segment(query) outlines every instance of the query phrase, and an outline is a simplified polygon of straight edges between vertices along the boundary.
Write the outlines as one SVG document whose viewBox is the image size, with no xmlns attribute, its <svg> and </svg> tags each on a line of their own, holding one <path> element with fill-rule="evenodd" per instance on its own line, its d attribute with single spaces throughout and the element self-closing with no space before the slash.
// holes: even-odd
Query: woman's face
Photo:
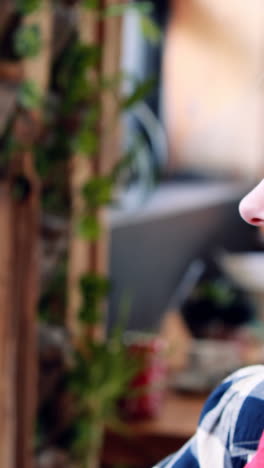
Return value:
<svg viewBox="0 0 264 468">
<path fill-rule="evenodd" d="M 264 226 L 264 178 L 249 194 L 244 197 L 240 203 L 239 208 L 240 213 L 243 219 L 250 224 L 257 226 Z"/>
</svg>

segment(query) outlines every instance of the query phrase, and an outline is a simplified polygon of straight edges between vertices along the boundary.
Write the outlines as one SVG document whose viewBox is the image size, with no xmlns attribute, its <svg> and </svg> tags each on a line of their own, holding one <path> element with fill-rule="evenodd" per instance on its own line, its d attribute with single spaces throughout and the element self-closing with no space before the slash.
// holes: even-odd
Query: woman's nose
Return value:
<svg viewBox="0 0 264 468">
<path fill-rule="evenodd" d="M 264 178 L 249 194 L 244 197 L 240 203 L 239 208 L 240 213 L 243 219 L 248 223 L 256 226 L 260 226 L 264 225 Z"/>
</svg>

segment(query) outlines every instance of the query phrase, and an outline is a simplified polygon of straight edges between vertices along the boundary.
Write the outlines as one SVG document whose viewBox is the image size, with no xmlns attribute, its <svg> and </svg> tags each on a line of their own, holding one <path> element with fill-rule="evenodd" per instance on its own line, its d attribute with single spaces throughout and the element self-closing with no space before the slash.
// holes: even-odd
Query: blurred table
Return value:
<svg viewBox="0 0 264 468">
<path fill-rule="evenodd" d="M 157 417 L 151 420 L 136 422 L 130 422 L 128 426 L 128 434 L 122 435 L 109 431 L 106 432 L 103 454 L 103 464 L 108 467 L 120 465 L 136 468 L 149 468 L 159 460 L 176 451 L 194 434 L 202 407 L 207 396 L 195 395 L 189 395 L 174 393 L 168 393 L 166 397 L 160 413 Z"/>
</svg>

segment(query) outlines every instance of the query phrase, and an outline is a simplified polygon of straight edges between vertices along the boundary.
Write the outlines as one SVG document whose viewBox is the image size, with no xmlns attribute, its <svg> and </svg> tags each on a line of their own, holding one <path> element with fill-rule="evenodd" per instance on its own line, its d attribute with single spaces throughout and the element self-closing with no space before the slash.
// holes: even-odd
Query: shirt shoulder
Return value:
<svg viewBox="0 0 264 468">
<path fill-rule="evenodd" d="M 225 379 L 211 394 L 205 404 L 201 414 L 198 427 L 195 436 L 178 452 L 154 468 L 209 468 L 213 467 L 218 468 L 243 468 L 250 456 L 255 453 L 259 441 L 264 428 L 264 366 L 260 365 L 243 368 L 235 372 Z"/>
</svg>

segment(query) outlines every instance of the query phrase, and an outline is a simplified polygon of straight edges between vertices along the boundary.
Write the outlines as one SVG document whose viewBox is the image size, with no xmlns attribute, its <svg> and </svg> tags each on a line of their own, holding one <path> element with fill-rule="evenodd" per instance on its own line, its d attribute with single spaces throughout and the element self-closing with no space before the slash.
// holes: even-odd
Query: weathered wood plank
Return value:
<svg viewBox="0 0 264 468">
<path fill-rule="evenodd" d="M 81 239 L 76 233 L 76 225 L 84 210 L 84 202 L 81 195 L 81 189 L 84 183 L 92 177 L 93 173 L 93 166 L 92 162 L 83 156 L 77 154 L 72 156 L 71 167 L 71 189 L 72 207 L 71 230 L 69 249 L 68 286 L 67 326 L 73 337 L 78 337 L 80 331 L 78 326 L 78 322 L 77 318 L 81 300 L 79 288 L 79 280 L 82 275 L 90 271 L 92 262 L 90 244 L 85 240 Z M 96 16 L 92 11 L 86 11 L 82 9 L 79 13 L 78 21 L 80 38 L 84 43 L 91 44 L 96 43 L 97 39 L 97 34 L 98 24 Z M 96 80 L 97 71 L 93 69 L 92 75 Z"/>
<path fill-rule="evenodd" d="M 12 297 L 14 293 L 12 290 L 12 270 L 14 258 L 13 259 L 11 232 L 11 198 L 10 189 L 7 183 L 0 182 L 0 283 L 0 377 L 0 467 L 14 468 L 14 464 L 15 446 L 14 447 L 16 422 L 15 407 L 14 379 L 15 371 L 15 329 L 12 305 Z"/>
<path fill-rule="evenodd" d="M 108 173 L 113 169 L 113 164 L 119 160 L 120 156 L 120 120 L 118 112 L 118 106 L 116 96 L 119 92 L 118 79 L 113 89 L 105 89 L 102 93 L 101 102 L 102 114 L 101 129 L 100 170 L 104 173 Z M 105 18 L 103 26 L 103 48 L 101 70 L 102 76 L 108 79 L 116 79 L 120 70 L 121 38 L 122 22 L 122 18 L 118 16 L 116 17 L 109 17 Z M 105 7 L 111 7 L 112 5 L 119 4 L 120 0 L 104 0 Z"/>
<path fill-rule="evenodd" d="M 89 180 L 91 177 L 109 174 L 114 163 L 119 157 L 120 152 L 119 147 L 120 128 L 118 124 L 116 103 L 111 91 L 104 91 L 100 100 L 101 110 L 101 117 L 98 126 L 99 150 L 93 161 L 88 161 L 76 154 L 73 159 L 74 167 L 72 174 L 73 188 L 72 192 L 73 204 L 73 227 L 83 210 L 83 203 L 80 196 L 80 190 L 85 180 Z M 74 335 L 76 331 L 77 315 L 80 303 L 80 296 L 78 288 L 80 275 L 88 271 L 107 276 L 108 269 L 109 234 L 107 224 L 105 220 L 105 208 L 98 210 L 97 216 L 103 228 L 100 240 L 89 244 L 79 239 L 76 235 L 71 236 L 69 271 L 69 291 L 68 322 L 69 328 Z M 102 60 L 98 68 L 92 71 L 92 75 L 96 79 L 99 75 L 109 78 L 115 77 L 119 70 L 121 23 L 120 19 L 110 18 L 99 22 L 95 12 L 82 10 L 79 20 L 79 34 L 82 41 L 88 44 L 97 43 L 102 45 Z M 94 335 L 100 339 L 105 335 L 105 325 L 103 321 L 94 331 Z M 111 0 L 102 0 L 102 7 L 118 2 Z"/>
<path fill-rule="evenodd" d="M 120 119 L 118 113 L 116 94 L 119 90 L 117 84 L 114 89 L 107 89 L 102 92 L 101 97 L 100 143 L 98 171 L 100 175 L 106 175 L 111 173 L 114 165 L 120 158 L 121 149 L 120 140 L 121 142 Z M 102 34 L 103 46 L 101 68 L 100 72 L 103 77 L 109 79 L 115 79 L 120 71 L 121 34 L 122 24 L 122 18 L 118 17 L 109 17 L 104 20 Z M 105 209 L 101 209 L 98 214 L 100 222 L 103 228 L 101 237 L 96 246 L 96 269 L 99 274 L 108 274 L 109 258 L 108 260 L 109 244 L 109 226 L 107 225 Z M 104 7 L 109 7 L 120 2 L 118 0 L 103 0 Z"/>
<path fill-rule="evenodd" d="M 20 200 L 13 200 L 13 217 L 12 221 L 13 245 L 15 260 L 13 276 L 13 286 L 15 293 L 13 299 L 13 306 L 16 323 L 16 411 L 17 419 L 16 442 L 16 468 L 31 468 L 33 464 L 33 433 L 36 403 L 36 313 L 38 298 L 38 280 L 39 276 L 38 259 L 39 218 L 38 193 L 38 186 L 32 162 L 32 154 L 28 152 L 17 156 L 14 162 L 15 170 L 13 174 L 14 179 L 25 181 L 25 196 Z"/>
<path fill-rule="evenodd" d="M 29 149 L 21 152 L 14 158 L 13 171 L 12 175 L 15 182 L 22 182 L 24 193 L 22 199 L 14 200 L 13 207 L 13 246 L 16 257 L 16 262 L 14 274 L 14 286 L 16 293 L 14 297 L 14 312 L 17 322 L 17 358 L 16 377 L 17 381 L 16 398 L 17 423 L 16 440 L 16 468 L 33 468 L 33 440 L 37 394 L 37 364 L 36 341 L 36 318 L 38 298 L 39 264 L 39 227 L 40 223 L 39 192 L 38 180 L 34 168 L 34 158 L 31 147 L 37 137 L 40 123 L 40 115 L 25 112 L 18 115 L 15 123 L 14 130 L 15 137 L 20 141 L 25 137 L 28 141 Z M 49 83 L 52 28 L 52 9 L 50 0 L 42 2 L 42 7 L 32 14 L 24 17 L 25 24 L 38 24 L 40 28 L 43 46 L 41 52 L 36 58 L 24 60 L 22 63 L 25 79 L 35 81 L 44 96 Z"/>
</svg>

